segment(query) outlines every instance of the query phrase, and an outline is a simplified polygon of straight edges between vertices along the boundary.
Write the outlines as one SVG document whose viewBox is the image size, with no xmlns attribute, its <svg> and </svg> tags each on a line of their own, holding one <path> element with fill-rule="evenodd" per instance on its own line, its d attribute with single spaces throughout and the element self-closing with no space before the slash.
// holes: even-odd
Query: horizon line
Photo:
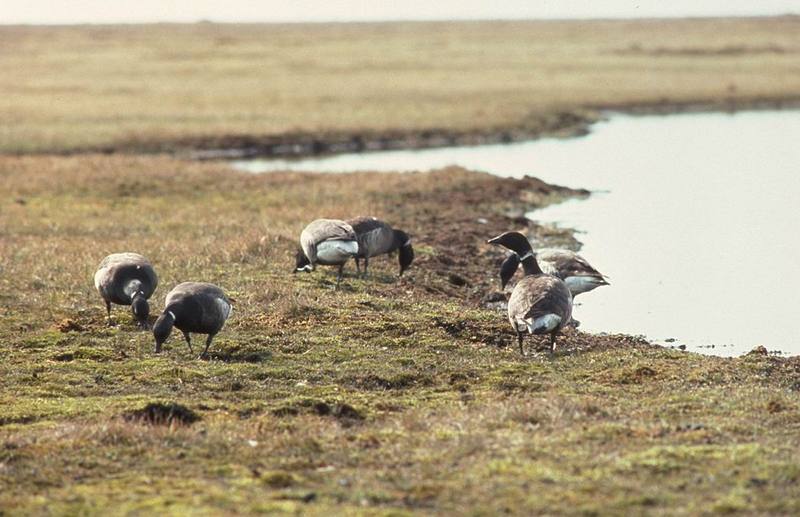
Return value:
<svg viewBox="0 0 800 517">
<path fill-rule="evenodd" d="M 789 18 L 800 17 L 800 11 L 777 14 L 727 14 L 639 16 L 577 17 L 513 17 L 413 18 L 405 18 L 387 19 L 383 18 L 346 20 L 338 19 L 303 20 L 292 19 L 280 20 L 219 20 L 200 18 L 196 20 L 106 21 L 55 22 L 0 22 L 0 27 L 55 27 L 110 26 L 168 25 L 302 25 L 349 24 L 433 23 L 452 22 L 576 22 L 599 21 L 645 21 L 678 20 L 743 19 Z"/>
</svg>

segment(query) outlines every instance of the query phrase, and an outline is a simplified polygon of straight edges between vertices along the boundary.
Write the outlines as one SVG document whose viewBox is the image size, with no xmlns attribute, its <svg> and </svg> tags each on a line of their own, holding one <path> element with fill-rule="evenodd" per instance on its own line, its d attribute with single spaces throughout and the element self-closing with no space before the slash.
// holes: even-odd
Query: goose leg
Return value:
<svg viewBox="0 0 800 517">
<path fill-rule="evenodd" d="M 193 354 L 193 349 L 191 343 L 190 335 L 188 332 L 184 331 L 183 330 L 183 334 L 185 338 L 187 344 L 190 350 L 190 353 Z"/>
<path fill-rule="evenodd" d="M 360 269 L 360 259 L 357 257 L 355 257 L 355 261 L 357 272 L 357 274 L 360 274 L 361 270 Z"/>
<path fill-rule="evenodd" d="M 364 260 L 364 270 L 363 277 L 367 279 L 368 273 L 369 257 L 365 257 Z"/>
<path fill-rule="evenodd" d="M 523 346 L 524 333 L 517 331 L 517 336 L 520 354 L 525 357 L 525 354 Z"/>
<path fill-rule="evenodd" d="M 343 273 L 344 264 L 340 264 L 342 265 L 339 265 L 338 270 L 336 288 L 337 289 L 339 288 Z"/>
<path fill-rule="evenodd" d="M 550 352 L 551 356 L 555 352 L 556 348 L 556 332 L 552 332 L 550 335 Z"/>
<path fill-rule="evenodd" d="M 207 352 L 209 348 L 213 338 L 216 334 L 209 334 L 206 341 L 205 347 L 203 351 L 199 356 L 198 359 L 202 359 L 206 357 Z"/>
<path fill-rule="evenodd" d="M 107 315 L 107 321 L 109 326 L 113 325 L 111 317 L 111 303 L 110 301 L 106 301 Z"/>
</svg>

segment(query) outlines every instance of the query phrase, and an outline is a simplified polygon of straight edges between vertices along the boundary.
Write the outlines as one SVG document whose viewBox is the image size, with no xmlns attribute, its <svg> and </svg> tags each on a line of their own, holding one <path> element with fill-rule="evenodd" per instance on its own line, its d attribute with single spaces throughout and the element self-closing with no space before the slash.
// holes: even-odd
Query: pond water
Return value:
<svg viewBox="0 0 800 517">
<path fill-rule="evenodd" d="M 594 126 L 589 136 L 567 139 L 548 139 L 504 145 L 365 153 L 301 160 L 260 160 L 236 162 L 235 167 L 254 172 L 289 169 L 328 172 L 362 170 L 424 170 L 455 164 L 507 177 L 536 176 L 548 182 L 594 190 L 589 199 L 569 201 L 528 214 L 533 220 L 578 229 L 582 253 L 594 266 L 610 277 L 612 285 L 579 296 L 574 314 L 584 331 L 641 334 L 656 342 L 717 355 L 739 355 L 759 345 L 791 355 L 800 354 L 800 333 L 794 322 L 800 315 L 800 239 L 797 232 L 800 221 L 800 111 L 762 111 L 731 114 L 713 113 L 648 116 L 613 115 Z"/>
</svg>

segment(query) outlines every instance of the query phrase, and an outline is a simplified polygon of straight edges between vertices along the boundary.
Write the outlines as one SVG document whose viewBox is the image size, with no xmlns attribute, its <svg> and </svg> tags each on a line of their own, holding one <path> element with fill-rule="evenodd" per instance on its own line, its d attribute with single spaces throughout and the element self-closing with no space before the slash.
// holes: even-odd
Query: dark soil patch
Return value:
<svg viewBox="0 0 800 517">
<path fill-rule="evenodd" d="M 273 416 L 284 417 L 296 416 L 302 414 L 309 414 L 321 416 L 330 416 L 339 420 L 360 421 L 364 420 L 365 416 L 358 410 L 349 404 L 341 402 L 327 402 L 322 400 L 310 399 L 302 399 L 278 408 L 272 411 Z"/>
<path fill-rule="evenodd" d="M 651 379 L 657 376 L 657 371 L 648 366 L 639 366 L 634 369 L 625 371 L 621 374 L 618 380 L 619 384 L 640 384 L 646 380 Z"/>
<path fill-rule="evenodd" d="M 346 382 L 357 389 L 372 390 L 402 390 L 422 386 L 429 386 L 433 385 L 433 380 L 429 375 L 414 373 L 402 373 L 392 376 L 383 376 L 375 374 L 369 374 L 349 378 Z"/>
<path fill-rule="evenodd" d="M 0 417 L 0 426 L 12 424 L 25 424 L 37 421 L 36 417 L 28 415 L 24 416 L 16 417 Z"/>
<path fill-rule="evenodd" d="M 150 403 L 141 409 L 128 411 L 122 414 L 122 418 L 128 421 L 134 421 L 154 425 L 170 425 L 175 424 L 190 425 L 202 419 L 199 415 L 187 407 L 176 403 Z"/>
</svg>

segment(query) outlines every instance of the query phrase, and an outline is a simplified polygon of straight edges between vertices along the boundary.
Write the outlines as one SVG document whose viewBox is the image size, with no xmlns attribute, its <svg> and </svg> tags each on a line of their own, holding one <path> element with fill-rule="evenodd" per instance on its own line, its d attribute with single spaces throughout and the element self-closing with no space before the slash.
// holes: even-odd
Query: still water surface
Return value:
<svg viewBox="0 0 800 517">
<path fill-rule="evenodd" d="M 580 296 L 574 313 L 584 331 L 641 334 L 657 342 L 717 355 L 738 355 L 760 345 L 792 355 L 800 355 L 800 334 L 796 321 L 800 316 L 800 112 L 794 111 L 635 116 L 615 115 L 593 127 L 589 136 L 569 139 L 549 139 L 504 145 L 365 153 L 304 160 L 261 160 L 236 162 L 236 167 L 253 172 L 288 169 L 331 172 L 361 170 L 424 170 L 454 164 L 512 178 L 530 174 L 552 183 L 592 189 L 595 193 L 586 200 L 573 200 L 528 214 L 536 221 L 578 229 L 582 255 L 611 278 L 612 285 Z"/>
</svg>

